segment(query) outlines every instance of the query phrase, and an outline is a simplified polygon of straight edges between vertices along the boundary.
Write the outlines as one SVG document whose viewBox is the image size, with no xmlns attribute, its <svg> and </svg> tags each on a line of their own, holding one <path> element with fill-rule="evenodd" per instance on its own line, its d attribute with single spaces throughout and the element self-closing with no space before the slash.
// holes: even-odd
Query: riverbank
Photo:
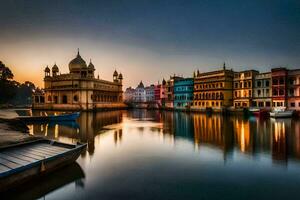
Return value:
<svg viewBox="0 0 300 200">
<path fill-rule="evenodd" d="M 41 138 L 39 137 L 33 136 L 29 134 L 29 130 L 27 126 L 21 121 L 12 117 L 15 115 L 11 110 L 0 110 L 0 148 L 2 148 L 13 145 L 26 142 L 33 141 Z"/>
</svg>

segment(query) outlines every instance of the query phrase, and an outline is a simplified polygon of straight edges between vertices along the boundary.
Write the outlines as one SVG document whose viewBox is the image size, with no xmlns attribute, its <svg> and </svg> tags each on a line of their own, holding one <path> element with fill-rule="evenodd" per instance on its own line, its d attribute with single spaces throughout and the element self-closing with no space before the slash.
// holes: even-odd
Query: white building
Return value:
<svg viewBox="0 0 300 200">
<path fill-rule="evenodd" d="M 142 80 L 135 90 L 134 97 L 134 102 L 146 102 L 146 93 L 144 85 L 142 82 Z"/>
<path fill-rule="evenodd" d="M 253 97 L 253 106 L 257 107 L 266 108 L 271 108 L 272 97 L 271 84 L 271 73 L 269 72 L 265 73 L 260 73 L 256 75 L 255 76 L 254 80 L 255 80 L 254 86 Z"/>
<path fill-rule="evenodd" d="M 155 86 L 153 85 L 151 85 L 145 88 L 146 98 L 146 102 L 154 102 L 155 100 L 155 94 L 154 90 Z"/>
</svg>

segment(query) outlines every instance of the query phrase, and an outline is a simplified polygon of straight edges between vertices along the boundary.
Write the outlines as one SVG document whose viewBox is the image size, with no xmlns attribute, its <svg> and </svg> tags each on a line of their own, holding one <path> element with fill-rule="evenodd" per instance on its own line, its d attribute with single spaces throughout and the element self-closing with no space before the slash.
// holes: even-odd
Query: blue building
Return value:
<svg viewBox="0 0 300 200">
<path fill-rule="evenodd" d="M 191 104 L 193 100 L 193 96 L 194 80 L 193 78 L 183 78 L 185 79 L 181 79 L 174 82 L 174 108 L 185 108 L 191 106 Z"/>
</svg>

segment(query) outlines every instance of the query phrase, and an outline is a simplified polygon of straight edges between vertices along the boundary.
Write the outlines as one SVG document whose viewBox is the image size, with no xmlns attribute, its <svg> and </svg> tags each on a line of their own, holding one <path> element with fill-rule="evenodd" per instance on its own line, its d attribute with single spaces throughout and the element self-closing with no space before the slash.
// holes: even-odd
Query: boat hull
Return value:
<svg viewBox="0 0 300 200">
<path fill-rule="evenodd" d="M 285 111 L 287 112 L 270 112 L 270 117 L 275 118 L 291 118 L 293 114 L 293 112 L 289 111 Z"/>
<path fill-rule="evenodd" d="M 86 148 L 86 143 L 81 145 L 74 145 L 74 148 L 67 151 L 38 161 L 9 171 L 5 174 L 1 174 L 0 181 L 0 192 L 4 191 L 21 184 L 36 177 L 44 175 L 49 173 L 57 169 L 75 162 L 80 155 L 82 151 Z M 69 144 L 57 143 L 63 145 L 67 145 Z M 36 143 L 35 141 L 31 143 Z M 27 143 L 26 145 L 31 145 Z"/>
<path fill-rule="evenodd" d="M 80 112 L 75 112 L 77 113 L 65 114 L 59 115 L 41 116 L 23 116 L 17 118 L 19 119 L 26 122 L 47 122 L 64 121 L 74 121 L 80 116 Z"/>
</svg>

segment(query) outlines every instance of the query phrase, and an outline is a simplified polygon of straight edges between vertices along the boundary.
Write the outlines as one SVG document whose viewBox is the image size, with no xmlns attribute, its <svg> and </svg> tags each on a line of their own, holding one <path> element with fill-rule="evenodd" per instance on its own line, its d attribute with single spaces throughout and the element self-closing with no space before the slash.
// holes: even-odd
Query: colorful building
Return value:
<svg viewBox="0 0 300 200">
<path fill-rule="evenodd" d="M 288 88 L 287 92 L 288 96 L 288 105 L 289 109 L 296 110 L 299 114 L 300 112 L 300 69 L 297 69 L 293 70 L 289 70 L 288 73 Z"/>
<path fill-rule="evenodd" d="M 288 70 L 285 68 L 275 68 L 271 70 L 272 84 L 272 106 L 275 107 L 287 107 L 287 82 Z"/>
<path fill-rule="evenodd" d="M 196 72 L 194 79 L 194 98 L 193 102 L 192 109 L 197 110 L 202 110 L 207 108 L 220 109 L 224 107 L 228 107 L 232 106 L 233 99 L 232 96 L 232 91 L 233 71 L 225 69 L 225 63 L 222 70 L 215 71 L 202 73 Z"/>
<path fill-rule="evenodd" d="M 259 72 L 255 70 L 245 70 L 247 71 L 235 72 L 234 75 L 233 83 L 234 91 L 234 96 L 233 101 L 235 109 L 236 108 L 247 108 L 251 106 L 252 106 L 253 95 L 253 91 L 254 87 L 255 77 Z"/>
<path fill-rule="evenodd" d="M 272 105 L 271 102 L 272 102 L 272 98 L 271 73 L 269 72 L 265 72 L 267 73 L 260 73 L 256 75 L 255 75 L 254 79 L 255 79 L 253 94 L 253 104 L 251 104 L 255 107 L 265 108 L 270 109 Z"/>
<path fill-rule="evenodd" d="M 170 79 L 166 82 L 165 97 L 166 95 L 165 103 L 165 107 L 168 108 L 173 108 L 174 106 L 174 83 L 175 81 L 183 79 L 184 78 L 175 75 L 174 76 L 170 76 Z"/>
<path fill-rule="evenodd" d="M 146 102 L 150 102 L 149 103 L 155 102 L 155 87 L 152 83 L 152 85 L 148 86 L 145 88 L 146 98 Z"/>
<path fill-rule="evenodd" d="M 185 79 L 176 80 L 174 83 L 174 108 L 186 108 L 190 106 L 193 102 L 193 91 L 194 79 L 192 78 L 183 78 Z"/>
</svg>

